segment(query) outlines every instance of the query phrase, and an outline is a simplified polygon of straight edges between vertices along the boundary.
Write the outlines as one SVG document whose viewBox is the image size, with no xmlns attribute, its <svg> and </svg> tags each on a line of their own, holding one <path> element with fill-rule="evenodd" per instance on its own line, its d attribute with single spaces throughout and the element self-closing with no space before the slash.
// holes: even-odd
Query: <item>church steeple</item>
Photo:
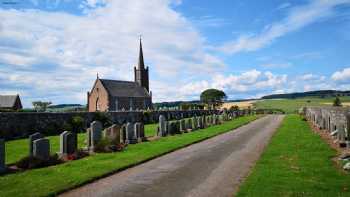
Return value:
<svg viewBox="0 0 350 197">
<path fill-rule="evenodd" d="M 144 65 L 143 51 L 142 46 L 142 40 L 140 35 L 140 43 L 139 54 L 138 65 L 138 69 L 144 69 L 145 66 Z"/>
<path fill-rule="evenodd" d="M 142 42 L 141 37 L 140 36 L 139 46 L 140 44 L 139 53 L 138 63 L 137 67 L 134 67 L 135 82 L 139 84 L 139 85 L 143 87 L 149 92 L 149 76 L 148 67 L 145 68 L 143 55 Z"/>
</svg>

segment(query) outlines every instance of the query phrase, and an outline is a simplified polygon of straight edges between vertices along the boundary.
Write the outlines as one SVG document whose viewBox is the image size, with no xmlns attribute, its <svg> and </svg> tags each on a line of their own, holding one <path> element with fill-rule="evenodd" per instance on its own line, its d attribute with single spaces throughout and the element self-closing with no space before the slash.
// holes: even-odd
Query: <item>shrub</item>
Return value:
<svg viewBox="0 0 350 197">
<path fill-rule="evenodd" d="M 59 159 L 57 154 L 50 156 L 49 160 L 43 160 L 32 156 L 28 156 L 23 158 L 17 162 L 16 161 L 16 165 L 18 168 L 25 169 L 31 169 L 45 167 L 55 165 L 62 163 L 63 162 Z"/>
<path fill-rule="evenodd" d="M 80 116 L 74 116 L 71 121 L 72 132 L 78 133 L 84 131 L 84 119 Z"/>
<path fill-rule="evenodd" d="M 102 123 L 103 127 L 108 127 L 112 125 L 112 121 L 111 120 L 107 115 L 106 113 L 100 112 L 96 112 L 93 119 L 95 121 L 100 121 Z"/>
</svg>

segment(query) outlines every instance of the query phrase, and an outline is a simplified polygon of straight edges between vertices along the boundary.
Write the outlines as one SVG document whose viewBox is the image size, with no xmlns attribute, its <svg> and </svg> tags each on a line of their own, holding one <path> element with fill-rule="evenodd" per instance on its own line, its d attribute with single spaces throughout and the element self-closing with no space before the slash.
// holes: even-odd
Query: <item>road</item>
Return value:
<svg viewBox="0 0 350 197">
<path fill-rule="evenodd" d="M 283 119 L 283 115 L 269 115 L 232 131 L 184 148 L 137 166 L 131 168 L 62 194 L 60 196 L 72 196 L 76 197 L 87 196 L 116 196 L 120 197 L 129 196 L 158 197 L 156 196 L 167 197 L 196 196 L 204 197 L 223 196 L 231 196 L 237 191 L 238 187 L 242 181 L 247 175 L 258 159 L 271 137 L 278 127 Z"/>
</svg>

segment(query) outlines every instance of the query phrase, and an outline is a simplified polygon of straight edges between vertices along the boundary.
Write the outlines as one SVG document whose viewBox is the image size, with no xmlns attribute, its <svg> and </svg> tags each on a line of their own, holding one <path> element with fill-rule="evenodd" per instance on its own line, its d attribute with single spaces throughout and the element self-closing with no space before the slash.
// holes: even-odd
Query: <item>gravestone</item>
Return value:
<svg viewBox="0 0 350 197">
<path fill-rule="evenodd" d="M 197 130 L 198 128 L 198 124 L 197 117 L 193 117 L 192 120 L 193 125 L 192 130 Z"/>
<path fill-rule="evenodd" d="M 145 134 L 144 131 L 144 127 L 143 123 L 139 122 L 137 122 L 136 124 L 135 122 L 134 128 L 135 126 L 134 131 L 135 129 L 135 134 L 137 137 L 138 142 L 141 142 L 146 140 Z"/>
<path fill-rule="evenodd" d="M 5 161 L 5 141 L 4 139 L 0 139 L 0 173 L 1 173 L 5 172 L 6 168 Z"/>
<path fill-rule="evenodd" d="M 120 132 L 121 136 L 121 140 L 124 144 L 128 144 L 129 143 L 128 134 L 126 130 L 126 126 L 124 123 L 121 127 Z"/>
<path fill-rule="evenodd" d="M 102 132 L 103 126 L 102 128 L 102 123 L 98 121 L 93 121 L 90 126 L 91 130 L 91 146 L 93 151 L 96 146 L 100 141 L 102 137 Z"/>
<path fill-rule="evenodd" d="M 50 154 L 50 145 L 49 140 L 45 138 L 40 138 L 42 139 L 38 139 L 34 141 L 33 142 L 33 156 L 42 160 L 49 160 Z"/>
<path fill-rule="evenodd" d="M 207 117 L 205 116 L 202 117 L 203 121 L 202 119 L 203 123 L 203 128 L 206 128 L 207 126 Z"/>
<path fill-rule="evenodd" d="M 187 131 L 192 131 L 192 120 L 190 117 L 187 121 L 186 127 Z"/>
<path fill-rule="evenodd" d="M 185 119 L 181 119 L 183 120 L 180 120 L 180 132 L 187 132 L 186 127 L 186 123 Z"/>
<path fill-rule="evenodd" d="M 103 131 L 103 136 L 104 138 L 109 140 L 111 142 L 116 145 L 119 144 L 120 144 L 121 140 L 120 134 L 121 126 L 114 124 L 110 127 L 109 127 Z"/>
<path fill-rule="evenodd" d="M 60 136 L 60 154 L 71 154 L 75 153 L 76 149 L 75 143 L 76 145 L 76 139 L 73 133 L 72 133 L 68 131 L 64 131 Z"/>
<path fill-rule="evenodd" d="M 135 133 L 134 123 L 128 122 L 130 123 L 127 123 L 126 127 L 126 131 L 128 138 L 130 144 L 134 144 L 137 143 L 137 137 Z"/>
<path fill-rule="evenodd" d="M 175 120 L 176 128 L 176 132 L 175 130 L 176 134 L 182 134 L 181 130 L 180 129 L 180 122 L 178 119 L 176 122 Z"/>
<path fill-rule="evenodd" d="M 157 135 L 164 137 L 162 136 L 166 136 L 166 118 L 162 115 L 160 115 L 159 118 L 159 134 Z"/>
<path fill-rule="evenodd" d="M 177 127 L 176 129 L 177 125 L 176 127 L 176 122 L 170 122 L 169 127 L 169 134 L 171 135 L 175 135 L 176 133 Z"/>
<path fill-rule="evenodd" d="M 86 140 L 87 147 L 91 147 L 92 146 L 91 143 L 91 128 L 87 128 L 86 133 L 87 131 L 87 135 Z"/>
<path fill-rule="evenodd" d="M 198 127 L 199 129 L 203 129 L 203 120 L 201 116 L 200 115 L 197 119 L 198 123 Z"/>
<path fill-rule="evenodd" d="M 41 133 L 37 132 L 29 136 L 29 155 L 32 156 L 33 156 L 33 142 L 38 139 L 40 139 L 44 137 Z"/>
</svg>

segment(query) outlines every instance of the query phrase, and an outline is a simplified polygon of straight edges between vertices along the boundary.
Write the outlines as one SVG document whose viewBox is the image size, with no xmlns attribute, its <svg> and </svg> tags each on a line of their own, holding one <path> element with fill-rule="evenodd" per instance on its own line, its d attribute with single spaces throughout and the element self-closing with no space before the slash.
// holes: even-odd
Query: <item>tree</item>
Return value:
<svg viewBox="0 0 350 197">
<path fill-rule="evenodd" d="M 231 106 L 229 110 L 234 111 L 238 111 L 239 110 L 239 106 L 235 105 Z"/>
<path fill-rule="evenodd" d="M 227 97 L 225 93 L 226 92 L 220 91 L 222 90 L 212 89 L 208 89 L 204 91 L 203 91 L 200 96 L 200 99 L 202 102 L 207 104 L 209 108 L 215 109 L 218 105 L 219 107 Z"/>
<path fill-rule="evenodd" d="M 42 112 L 46 111 L 47 107 L 51 104 L 52 104 L 51 102 L 35 101 L 33 102 L 32 103 L 32 104 L 34 108 L 37 112 Z"/>
<path fill-rule="evenodd" d="M 340 97 L 336 97 L 333 103 L 333 106 L 342 106 L 341 102 L 339 98 Z"/>
</svg>

